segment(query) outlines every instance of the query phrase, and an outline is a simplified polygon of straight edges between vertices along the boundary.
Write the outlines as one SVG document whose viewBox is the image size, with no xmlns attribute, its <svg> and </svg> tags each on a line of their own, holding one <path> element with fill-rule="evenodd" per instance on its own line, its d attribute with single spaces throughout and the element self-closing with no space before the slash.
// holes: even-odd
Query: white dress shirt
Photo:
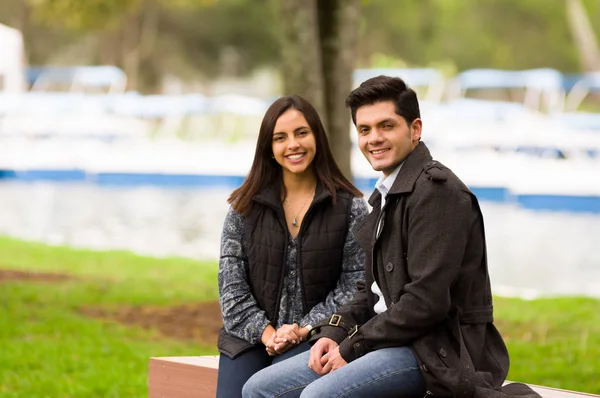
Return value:
<svg viewBox="0 0 600 398">
<path fill-rule="evenodd" d="M 390 175 L 386 177 L 383 175 L 379 178 L 374 187 L 381 193 L 381 209 L 383 209 L 386 201 L 387 195 L 398 175 L 403 163 L 403 161 Z M 379 297 L 378 301 L 374 304 L 374 310 L 377 315 L 387 310 L 387 307 L 381 291 L 375 280 L 371 286 L 371 291 Z M 378 224 L 377 229 L 381 228 Z"/>
</svg>

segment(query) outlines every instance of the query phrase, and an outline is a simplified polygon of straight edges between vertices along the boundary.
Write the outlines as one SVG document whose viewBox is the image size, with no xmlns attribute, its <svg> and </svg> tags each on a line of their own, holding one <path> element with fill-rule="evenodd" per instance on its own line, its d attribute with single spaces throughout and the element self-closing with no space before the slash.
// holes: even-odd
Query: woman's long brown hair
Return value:
<svg viewBox="0 0 600 398">
<path fill-rule="evenodd" d="M 313 169 L 318 180 L 324 187 L 330 191 L 334 204 L 336 199 L 336 190 L 341 189 L 347 191 L 357 197 L 362 197 L 362 193 L 343 175 L 333 157 L 324 127 L 316 110 L 309 102 L 297 95 L 292 95 L 278 98 L 267 110 L 261 124 L 254 159 L 249 173 L 240 187 L 233 191 L 228 200 L 236 212 L 246 215 L 250 212 L 253 198 L 260 190 L 270 185 L 275 184 L 282 188 L 283 181 L 282 176 L 282 168 L 272 157 L 272 142 L 275 125 L 279 117 L 289 109 L 296 109 L 304 115 L 315 137 L 316 147 L 316 152 L 313 162 Z"/>
</svg>

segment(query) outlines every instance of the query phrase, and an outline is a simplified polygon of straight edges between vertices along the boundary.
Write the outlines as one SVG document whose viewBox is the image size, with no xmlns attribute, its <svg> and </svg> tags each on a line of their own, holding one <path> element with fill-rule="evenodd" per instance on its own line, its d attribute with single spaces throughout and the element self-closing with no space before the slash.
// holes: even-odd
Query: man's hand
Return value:
<svg viewBox="0 0 600 398">
<path fill-rule="evenodd" d="M 321 358 L 322 372 L 323 375 L 336 370 L 348 364 L 344 359 L 339 352 L 339 345 L 326 354 Z"/>
<path fill-rule="evenodd" d="M 332 357 L 326 355 L 330 352 L 336 350 L 339 356 L 338 344 L 333 340 L 329 338 L 324 337 L 317 340 L 317 341 L 313 346 L 310 351 L 310 356 L 308 366 L 315 372 L 320 375 L 324 375 L 331 370 L 330 368 L 328 372 L 324 372 L 323 365 L 328 363 L 327 359 L 323 363 L 323 357 L 330 358 Z"/>
</svg>

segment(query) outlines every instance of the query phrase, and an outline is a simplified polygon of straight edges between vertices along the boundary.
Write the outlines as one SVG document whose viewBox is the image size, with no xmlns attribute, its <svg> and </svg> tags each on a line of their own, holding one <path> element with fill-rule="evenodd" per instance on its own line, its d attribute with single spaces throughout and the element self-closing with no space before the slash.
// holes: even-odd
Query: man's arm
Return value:
<svg viewBox="0 0 600 398">
<path fill-rule="evenodd" d="M 404 286 L 404 292 L 397 303 L 391 304 L 385 312 L 377 315 L 360 327 L 355 335 L 344 340 L 340 345 L 340 353 L 345 360 L 349 362 L 372 350 L 387 347 L 407 345 L 415 339 L 427 333 L 432 327 L 443 319 L 449 310 L 451 304 L 450 289 L 459 274 L 470 232 L 479 213 L 474 208 L 470 195 L 454 187 L 434 182 L 426 182 L 422 193 L 415 203 L 411 203 L 408 230 L 408 257 L 407 262 L 410 282 Z"/>
</svg>

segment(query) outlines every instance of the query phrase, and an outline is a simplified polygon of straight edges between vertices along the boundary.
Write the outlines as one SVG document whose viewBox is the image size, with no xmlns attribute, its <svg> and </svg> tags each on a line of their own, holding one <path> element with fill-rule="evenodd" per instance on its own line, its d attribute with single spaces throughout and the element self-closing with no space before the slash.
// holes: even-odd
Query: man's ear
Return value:
<svg viewBox="0 0 600 398">
<path fill-rule="evenodd" d="M 411 130 L 411 137 L 412 141 L 418 141 L 421 139 L 422 127 L 422 121 L 420 118 L 416 118 L 411 124 L 410 128 Z"/>
</svg>

